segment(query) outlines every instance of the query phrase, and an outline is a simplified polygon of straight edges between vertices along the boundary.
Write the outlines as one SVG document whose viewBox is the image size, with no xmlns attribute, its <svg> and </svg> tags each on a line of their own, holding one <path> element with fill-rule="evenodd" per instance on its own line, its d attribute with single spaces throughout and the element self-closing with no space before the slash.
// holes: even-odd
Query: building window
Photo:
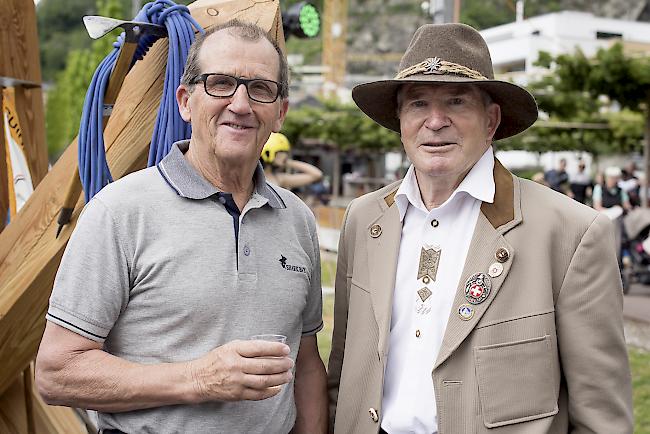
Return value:
<svg viewBox="0 0 650 434">
<path fill-rule="evenodd" d="M 622 39 L 622 34 L 617 33 L 605 32 L 597 31 L 596 36 L 597 39 L 605 39 L 603 40 L 612 39 Z"/>
</svg>

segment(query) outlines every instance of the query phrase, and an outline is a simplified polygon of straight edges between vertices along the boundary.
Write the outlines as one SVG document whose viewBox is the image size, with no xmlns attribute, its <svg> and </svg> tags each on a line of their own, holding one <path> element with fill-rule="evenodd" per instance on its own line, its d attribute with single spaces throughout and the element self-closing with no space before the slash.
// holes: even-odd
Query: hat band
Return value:
<svg viewBox="0 0 650 434">
<path fill-rule="evenodd" d="M 478 80 L 487 80 L 487 78 L 477 71 L 455 63 L 442 60 L 437 57 L 429 58 L 417 64 L 411 66 L 401 71 L 396 75 L 395 79 L 402 79 L 412 75 L 421 73 L 426 74 L 434 74 L 438 75 L 451 74 L 455 74 L 464 76 Z"/>
</svg>

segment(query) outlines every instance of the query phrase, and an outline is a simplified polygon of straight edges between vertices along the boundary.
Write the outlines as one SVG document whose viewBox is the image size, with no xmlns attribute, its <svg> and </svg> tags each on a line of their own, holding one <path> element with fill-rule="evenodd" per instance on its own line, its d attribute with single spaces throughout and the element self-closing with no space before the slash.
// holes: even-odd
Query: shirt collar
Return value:
<svg viewBox="0 0 650 434">
<path fill-rule="evenodd" d="M 159 172 L 168 185 L 180 196 L 190 199 L 199 200 L 207 198 L 222 192 L 200 175 L 196 170 L 187 160 L 184 156 L 185 152 L 189 149 L 189 140 L 182 140 L 173 144 L 170 151 L 157 166 Z M 258 164 L 253 175 L 253 180 L 255 185 L 254 194 L 258 194 L 267 200 L 269 205 L 274 208 L 286 208 L 286 205 L 279 195 L 272 187 L 267 184 L 261 164 Z"/>
<path fill-rule="evenodd" d="M 483 202 L 494 203 L 495 185 L 493 174 L 494 166 L 494 155 L 492 147 L 490 145 L 483 155 L 471 169 L 452 194 L 439 208 L 441 208 L 453 201 L 457 194 L 461 192 L 465 192 L 476 199 Z M 399 210 L 400 216 L 400 221 L 403 221 L 409 205 L 413 206 L 426 212 L 429 212 L 424 205 L 422 200 L 413 165 L 411 165 L 408 170 L 401 184 L 396 193 L 395 200 Z"/>
</svg>

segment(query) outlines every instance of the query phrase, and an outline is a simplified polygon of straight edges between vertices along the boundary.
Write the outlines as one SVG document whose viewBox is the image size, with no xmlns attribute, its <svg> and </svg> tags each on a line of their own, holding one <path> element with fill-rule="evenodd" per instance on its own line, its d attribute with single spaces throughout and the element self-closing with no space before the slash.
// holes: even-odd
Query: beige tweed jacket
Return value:
<svg viewBox="0 0 650 434">
<path fill-rule="evenodd" d="M 613 225 L 605 216 L 541 185 L 515 177 L 496 160 L 494 172 L 496 188 L 494 204 L 483 203 L 447 325 L 439 355 L 431 370 L 437 408 L 439 434 L 505 434 L 580 433 L 627 434 L 632 432 L 631 380 L 623 332 L 622 292 L 614 246 Z M 399 182 L 354 200 L 347 210 L 340 238 L 336 286 L 334 329 L 328 376 L 331 428 L 337 434 L 376 434 L 380 428 L 383 378 L 388 350 L 391 307 L 401 230 L 398 211 L 394 198 Z M 491 295 L 476 307 L 470 320 L 462 318 L 457 309 L 466 302 L 465 281 L 476 272 L 487 272 L 500 248 L 508 251 L 501 275 L 492 279 Z"/>
</svg>

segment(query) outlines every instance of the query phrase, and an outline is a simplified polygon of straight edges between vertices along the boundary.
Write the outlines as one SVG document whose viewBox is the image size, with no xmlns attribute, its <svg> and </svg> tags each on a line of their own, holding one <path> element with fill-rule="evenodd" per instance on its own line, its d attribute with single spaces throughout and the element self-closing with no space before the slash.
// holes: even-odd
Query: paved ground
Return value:
<svg viewBox="0 0 650 434">
<path fill-rule="evenodd" d="M 636 320 L 650 323 L 650 286 L 635 284 L 631 286 L 630 291 L 624 298 L 624 317 Z"/>
<path fill-rule="evenodd" d="M 635 284 L 630 289 L 630 291 L 624 298 L 625 333 L 627 343 L 650 351 L 650 286 Z"/>
</svg>

